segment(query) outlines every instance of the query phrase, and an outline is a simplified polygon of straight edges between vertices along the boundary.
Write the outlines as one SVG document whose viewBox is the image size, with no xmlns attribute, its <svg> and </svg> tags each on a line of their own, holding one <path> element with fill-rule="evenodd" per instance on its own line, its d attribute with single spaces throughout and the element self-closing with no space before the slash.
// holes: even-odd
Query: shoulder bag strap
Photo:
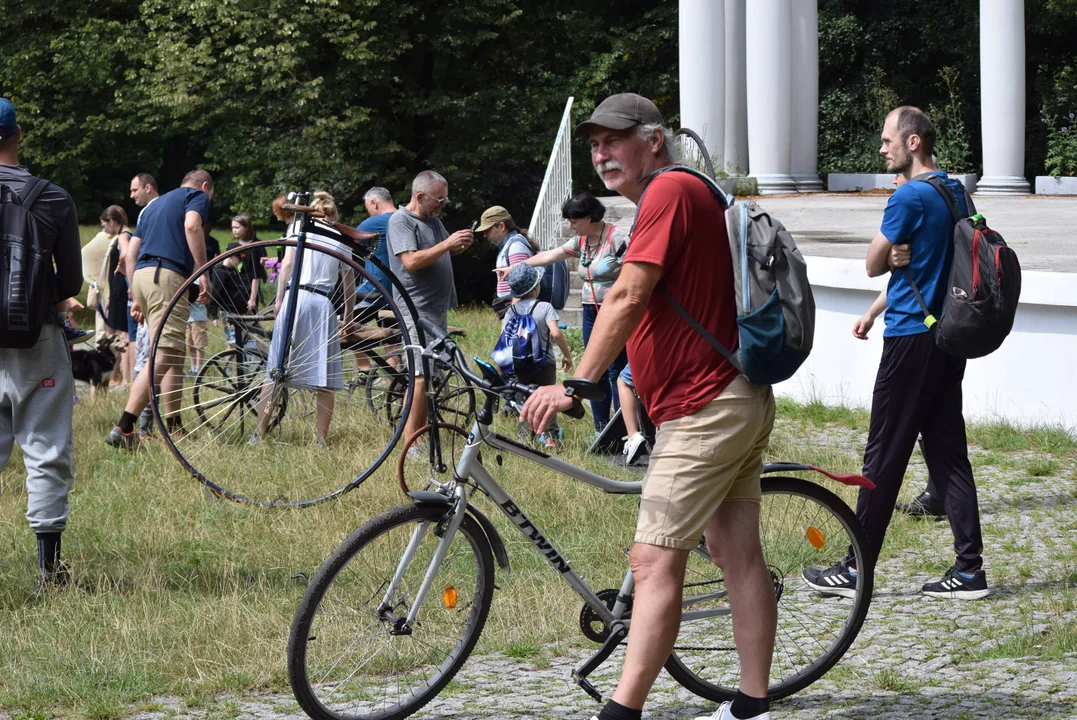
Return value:
<svg viewBox="0 0 1077 720">
<path fill-rule="evenodd" d="M 963 216 L 956 204 L 956 199 L 951 191 L 937 174 L 931 172 L 921 174 L 911 179 L 913 180 L 927 183 L 937 191 L 946 204 L 955 223 L 960 222 Z M 904 276 L 911 288 L 915 297 L 925 316 L 924 324 L 932 331 L 936 328 L 937 320 L 926 304 L 907 266 L 902 268 Z M 966 189 L 962 186 L 969 215 L 975 214 L 975 207 Z"/>
<path fill-rule="evenodd" d="M 50 182 L 32 176 L 19 195 L 23 205 L 27 210 L 34 204 L 40 195 L 47 187 Z"/>
<path fill-rule="evenodd" d="M 689 325 L 721 354 L 740 374 L 745 374 L 738 359 L 700 323 L 682 306 L 675 300 L 667 288 L 664 289 L 666 300 L 673 308 Z"/>
<path fill-rule="evenodd" d="M 955 197 L 950 189 L 942 181 L 938 175 L 929 172 L 914 177 L 912 181 L 918 181 L 927 183 L 937 191 L 944 201 L 955 223 L 960 221 L 964 217 L 957 206 Z M 965 197 L 970 216 L 975 212 L 974 207 L 971 203 L 971 199 L 965 190 Z"/>
</svg>

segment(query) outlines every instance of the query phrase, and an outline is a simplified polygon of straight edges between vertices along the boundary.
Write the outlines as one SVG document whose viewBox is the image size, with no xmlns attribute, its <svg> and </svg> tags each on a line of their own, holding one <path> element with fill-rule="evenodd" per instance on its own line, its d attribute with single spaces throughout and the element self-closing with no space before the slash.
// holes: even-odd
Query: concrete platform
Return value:
<svg viewBox="0 0 1077 720">
<path fill-rule="evenodd" d="M 776 217 L 790 230 L 804 255 L 864 260 L 868 246 L 880 227 L 882 214 L 891 193 L 849 194 L 814 193 L 802 195 L 751 197 Z M 977 209 L 1017 252 L 1023 269 L 1077 274 L 1077 197 L 1029 196 L 973 198 Z M 635 206 L 623 198 L 602 198 L 612 222 L 626 228 L 631 225 Z"/>
<path fill-rule="evenodd" d="M 869 244 L 878 231 L 889 194 L 850 195 L 821 194 L 752 198 L 775 215 L 792 233 L 804 255 L 864 259 Z M 1077 233 L 1073 224 L 1077 216 L 1077 198 L 1028 196 L 973 198 L 976 208 L 1016 251 L 1023 269 L 1056 272 L 1077 272 Z"/>
</svg>

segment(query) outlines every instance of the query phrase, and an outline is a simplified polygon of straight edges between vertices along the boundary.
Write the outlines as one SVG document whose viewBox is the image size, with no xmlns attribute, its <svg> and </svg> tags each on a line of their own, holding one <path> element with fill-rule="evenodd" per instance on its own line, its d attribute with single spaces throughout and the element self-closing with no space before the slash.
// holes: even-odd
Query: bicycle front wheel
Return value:
<svg viewBox="0 0 1077 720">
<path fill-rule="evenodd" d="M 795 693 L 821 678 L 846 652 L 858 634 L 869 608 L 874 576 L 867 560 L 867 539 L 853 512 L 837 495 L 807 480 L 789 477 L 771 477 L 762 479 L 760 530 L 764 559 L 770 573 L 777 602 L 777 626 L 768 697 L 775 700 Z M 665 667 L 680 684 L 697 695 L 715 701 L 732 700 L 739 685 L 740 668 L 735 646 L 724 580 L 702 546 L 690 555 L 684 590 L 684 611 L 714 610 L 713 616 L 684 620 L 673 652 Z M 807 585 L 801 573 L 807 567 L 830 567 L 850 553 L 860 570 L 857 590 L 853 599 L 822 597 Z"/>
<path fill-rule="evenodd" d="M 288 675 L 295 697 L 307 714 L 316 720 L 393 720 L 411 715 L 436 696 L 467 660 L 487 619 L 494 588 L 493 555 L 484 531 L 470 515 L 465 516 L 410 630 L 402 628 L 440 542 L 438 527 L 448 508 L 428 505 L 403 505 L 373 519 L 346 539 L 321 566 L 305 593 L 294 618 L 288 644 Z"/>
<path fill-rule="evenodd" d="M 154 348 L 160 344 L 166 328 L 189 322 L 189 291 L 194 283 L 209 280 L 211 292 L 203 313 L 219 316 L 215 322 L 193 320 L 190 349 L 153 351 L 146 371 L 163 381 L 151 391 L 163 440 L 185 469 L 213 493 L 235 501 L 273 507 L 304 507 L 335 498 L 363 482 L 388 458 L 402 434 L 414 391 L 414 367 L 402 348 L 410 342 L 402 312 L 393 295 L 354 260 L 346 246 L 310 236 L 301 254 L 296 240 L 259 242 L 229 250 L 195 271 L 166 306 L 155 330 Z M 247 313 L 243 277 L 235 267 L 243 253 L 283 258 L 288 276 L 278 277 L 273 293 L 281 299 L 280 312 Z M 381 420 L 372 413 L 367 402 L 348 402 L 367 382 L 371 370 L 391 370 L 394 409 Z M 370 281 L 378 301 L 368 306 L 355 306 L 354 286 Z M 166 359 L 172 367 L 158 374 L 155 364 Z M 292 275 L 310 280 L 293 283 Z"/>
</svg>

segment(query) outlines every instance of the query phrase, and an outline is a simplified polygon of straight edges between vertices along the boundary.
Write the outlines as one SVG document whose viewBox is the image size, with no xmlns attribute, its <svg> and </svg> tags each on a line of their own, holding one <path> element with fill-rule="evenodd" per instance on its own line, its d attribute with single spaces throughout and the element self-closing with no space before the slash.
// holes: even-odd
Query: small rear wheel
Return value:
<svg viewBox="0 0 1077 720">
<path fill-rule="evenodd" d="M 293 620 L 288 645 L 288 675 L 295 697 L 305 712 L 315 720 L 394 720 L 409 716 L 432 700 L 458 671 L 472 651 L 486 622 L 494 589 L 494 562 L 489 542 L 482 528 L 469 514 L 464 517 L 411 628 L 404 624 L 440 542 L 441 526 L 450 505 L 404 505 L 372 519 L 343 542 L 321 566 L 306 591 Z M 397 575 L 408 550 L 413 550 L 412 559 Z"/>
<path fill-rule="evenodd" d="M 675 136 L 680 154 L 682 164 L 706 175 L 712 179 L 716 179 L 716 175 L 712 160 L 712 156 L 701 137 L 695 132 L 688 128 L 682 128 L 676 131 Z"/>
<path fill-rule="evenodd" d="M 807 480 L 789 477 L 767 477 L 762 480 L 760 531 L 764 560 L 770 572 L 777 603 L 777 628 L 768 697 L 773 700 L 791 695 L 818 680 L 845 654 L 857 635 L 869 609 L 874 576 L 867 560 L 868 541 L 854 513 L 837 495 Z M 665 667 L 687 690 L 713 701 L 732 700 L 739 685 L 740 672 L 724 579 L 702 545 L 690 555 L 684 588 L 685 611 L 713 610 L 711 617 L 683 621 L 674 651 Z M 822 597 L 805 582 L 801 572 L 808 567 L 828 567 L 845 558 L 848 552 L 861 570 L 853 599 Z"/>
</svg>

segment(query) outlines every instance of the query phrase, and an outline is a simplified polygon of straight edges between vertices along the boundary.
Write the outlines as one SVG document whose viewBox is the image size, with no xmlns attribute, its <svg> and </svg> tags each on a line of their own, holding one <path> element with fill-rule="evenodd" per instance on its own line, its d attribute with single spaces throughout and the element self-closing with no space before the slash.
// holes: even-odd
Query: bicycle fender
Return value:
<svg viewBox="0 0 1077 720">
<path fill-rule="evenodd" d="M 467 509 L 474 519 L 476 519 L 486 534 L 492 548 L 493 553 L 499 567 L 506 571 L 510 571 L 510 563 L 506 547 L 497 529 L 487 516 L 480 510 L 469 503 Z"/>
<path fill-rule="evenodd" d="M 812 471 L 822 474 L 828 478 L 844 485 L 874 489 L 875 485 L 868 479 L 860 475 L 835 473 L 830 472 L 813 465 L 783 462 L 765 463 L 762 473 L 767 474 L 777 472 L 806 471 Z"/>
</svg>

